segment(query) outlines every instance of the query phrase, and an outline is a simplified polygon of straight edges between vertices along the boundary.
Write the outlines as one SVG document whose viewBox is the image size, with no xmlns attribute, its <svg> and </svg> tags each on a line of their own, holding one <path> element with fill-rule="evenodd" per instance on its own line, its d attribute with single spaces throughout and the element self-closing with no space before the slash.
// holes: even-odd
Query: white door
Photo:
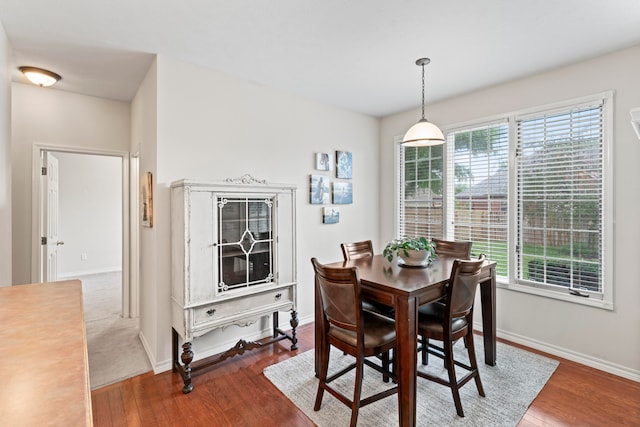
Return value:
<svg viewBox="0 0 640 427">
<path fill-rule="evenodd" d="M 43 151 L 43 162 L 46 166 L 46 176 L 43 177 L 44 189 L 43 193 L 44 197 L 44 204 L 47 208 L 47 212 L 44 223 L 44 236 L 46 237 L 45 250 L 46 268 L 44 270 L 43 282 L 57 281 L 58 277 L 58 247 L 64 244 L 58 233 L 59 228 L 58 219 L 59 221 L 58 160 L 51 152 Z"/>
</svg>

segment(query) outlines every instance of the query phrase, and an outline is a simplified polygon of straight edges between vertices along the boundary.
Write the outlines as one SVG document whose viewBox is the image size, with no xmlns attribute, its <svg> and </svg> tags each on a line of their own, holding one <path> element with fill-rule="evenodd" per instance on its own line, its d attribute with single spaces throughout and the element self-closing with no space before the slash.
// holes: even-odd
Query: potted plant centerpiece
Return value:
<svg viewBox="0 0 640 427">
<path fill-rule="evenodd" d="M 404 237 L 390 241 L 383 250 L 383 256 L 392 262 L 394 255 L 398 258 L 399 265 L 414 266 L 427 266 L 435 256 L 435 244 L 430 240 L 424 237 Z"/>
</svg>

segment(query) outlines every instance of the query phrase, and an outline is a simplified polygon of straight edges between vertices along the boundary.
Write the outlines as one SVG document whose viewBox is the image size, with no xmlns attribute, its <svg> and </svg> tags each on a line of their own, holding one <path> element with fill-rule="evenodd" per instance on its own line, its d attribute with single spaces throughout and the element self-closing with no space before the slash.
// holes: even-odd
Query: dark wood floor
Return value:
<svg viewBox="0 0 640 427">
<path fill-rule="evenodd" d="M 299 350 L 290 352 L 287 340 L 231 358 L 207 371 L 194 376 L 194 391 L 186 396 L 181 392 L 182 382 L 178 374 L 167 372 L 156 375 L 148 373 L 91 392 L 95 427 L 110 426 L 312 426 L 315 425 L 270 383 L 262 373 L 265 367 L 313 348 L 313 324 L 308 324 L 298 328 Z M 640 426 L 640 383 L 628 380 L 563 359 L 537 352 L 560 361 L 560 365 L 529 408 L 519 425 L 527 427 L 534 426 Z"/>
</svg>

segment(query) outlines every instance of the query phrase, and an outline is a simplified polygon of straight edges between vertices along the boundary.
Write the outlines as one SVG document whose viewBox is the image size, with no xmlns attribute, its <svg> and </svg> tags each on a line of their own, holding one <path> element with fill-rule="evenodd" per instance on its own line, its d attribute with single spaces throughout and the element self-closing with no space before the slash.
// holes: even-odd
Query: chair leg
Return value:
<svg viewBox="0 0 640 427">
<path fill-rule="evenodd" d="M 475 377 L 474 378 L 478 392 L 480 396 L 485 397 L 485 393 L 482 385 L 477 363 L 475 352 L 475 347 L 473 333 L 470 331 L 465 337 L 464 341 L 467 346 L 467 349 L 471 368 L 472 368 L 475 373 Z"/>
<path fill-rule="evenodd" d="M 360 407 L 360 401 L 362 385 L 363 375 L 364 366 L 362 357 L 358 357 L 356 369 L 353 400 L 352 403 L 352 412 L 350 424 L 350 427 L 356 427 L 359 409 Z"/>
<path fill-rule="evenodd" d="M 427 337 L 423 336 L 421 338 L 421 347 L 422 365 L 427 365 L 428 363 L 428 348 L 429 340 Z"/>
<path fill-rule="evenodd" d="M 445 364 L 448 372 L 449 378 L 449 383 L 452 393 L 457 413 L 460 417 L 464 417 L 464 414 L 459 393 L 459 389 L 455 371 L 455 366 L 453 356 L 453 342 L 450 340 L 445 340 L 444 347 Z"/>
<path fill-rule="evenodd" d="M 324 349 L 321 353 L 320 357 L 321 357 L 320 365 L 319 380 L 315 403 L 314 406 L 314 411 L 318 411 L 320 409 L 323 397 L 324 389 L 326 382 L 328 371 L 329 358 L 330 350 L 330 345 L 327 343 Z"/>
<path fill-rule="evenodd" d="M 382 362 L 382 366 L 385 371 L 389 371 L 390 362 L 389 351 L 382 353 L 381 358 Z M 388 383 L 389 381 L 389 375 L 385 373 L 383 373 L 383 382 Z"/>
</svg>

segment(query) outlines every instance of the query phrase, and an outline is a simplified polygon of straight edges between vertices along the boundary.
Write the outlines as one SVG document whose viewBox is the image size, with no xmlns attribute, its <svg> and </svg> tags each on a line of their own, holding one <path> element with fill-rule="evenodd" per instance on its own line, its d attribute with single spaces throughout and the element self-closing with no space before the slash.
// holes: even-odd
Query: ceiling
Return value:
<svg viewBox="0 0 640 427">
<path fill-rule="evenodd" d="M 13 81 L 25 82 L 17 67 L 23 65 L 42 67 L 63 75 L 57 89 L 130 102 L 156 54 L 165 55 L 232 75 L 238 78 L 297 94 L 324 103 L 375 116 L 383 116 L 420 106 L 421 74 L 414 60 L 427 56 L 433 61 L 426 68 L 426 103 L 541 72 L 631 46 L 640 44 L 640 0 L 394 0 L 59 0 L 0 0 L 0 19 L 14 52 Z"/>
</svg>

